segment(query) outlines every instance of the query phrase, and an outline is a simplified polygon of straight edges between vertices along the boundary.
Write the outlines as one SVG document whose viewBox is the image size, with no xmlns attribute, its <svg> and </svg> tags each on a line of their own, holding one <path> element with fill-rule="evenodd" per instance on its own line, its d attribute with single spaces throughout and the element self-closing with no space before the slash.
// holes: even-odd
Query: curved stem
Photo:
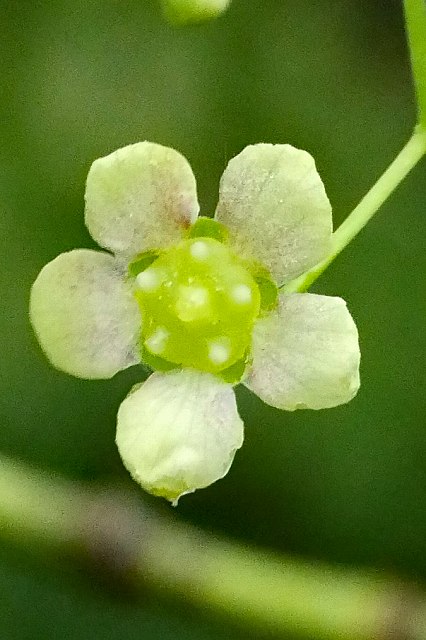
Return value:
<svg viewBox="0 0 426 640">
<path fill-rule="evenodd" d="M 297 634 L 301 638 L 316 638 L 324 640 L 390 640 L 394 637 L 426 640 L 426 597 L 420 592 L 382 575 L 305 561 L 211 537 L 170 517 L 159 516 L 113 491 L 88 489 L 30 469 L 23 465 L 0 457 L 0 537 L 40 554 L 41 561 L 46 562 L 46 553 L 81 555 L 108 570 L 108 580 L 113 576 L 144 589 L 148 586 L 163 594 L 177 594 L 209 612 L 221 613 L 246 626 L 251 634 L 256 629 L 284 636 Z"/>
<path fill-rule="evenodd" d="M 392 163 L 379 179 L 332 236 L 332 248 L 328 257 L 307 272 L 283 287 L 283 291 L 291 293 L 306 291 L 310 286 L 323 272 L 339 254 L 355 237 L 373 216 L 415 165 L 419 162 L 426 152 L 426 132 L 419 127 L 415 131 L 412 136 Z"/>
<path fill-rule="evenodd" d="M 425 0 L 404 0 L 404 5 L 407 34 L 409 45 L 413 76 L 416 90 L 416 94 L 419 114 L 418 119 L 419 124 L 426 130 L 426 4 Z"/>
</svg>

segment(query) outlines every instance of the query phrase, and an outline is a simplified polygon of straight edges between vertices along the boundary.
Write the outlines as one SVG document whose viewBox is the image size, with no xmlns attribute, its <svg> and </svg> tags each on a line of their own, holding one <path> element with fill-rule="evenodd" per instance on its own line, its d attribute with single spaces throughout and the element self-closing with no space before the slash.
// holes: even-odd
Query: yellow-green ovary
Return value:
<svg viewBox="0 0 426 640">
<path fill-rule="evenodd" d="M 142 341 L 145 348 L 152 354 L 172 363 L 214 373 L 222 371 L 244 358 L 250 345 L 253 324 L 259 312 L 260 298 L 258 287 L 249 272 L 224 244 L 211 238 L 194 238 L 183 242 L 164 253 L 136 277 L 136 296 L 142 312 Z"/>
</svg>

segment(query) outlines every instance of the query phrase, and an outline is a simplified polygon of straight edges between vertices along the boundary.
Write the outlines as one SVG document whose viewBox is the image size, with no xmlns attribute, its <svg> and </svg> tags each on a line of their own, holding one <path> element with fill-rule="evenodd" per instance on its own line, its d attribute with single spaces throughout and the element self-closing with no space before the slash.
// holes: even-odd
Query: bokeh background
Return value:
<svg viewBox="0 0 426 640">
<path fill-rule="evenodd" d="M 0 0 L 0 295 L 0 451 L 73 479 L 132 486 L 114 446 L 115 414 L 131 385 L 145 375 L 137 367 L 104 382 L 79 381 L 52 369 L 41 353 L 28 324 L 29 287 L 42 266 L 63 250 L 95 246 L 83 224 L 84 180 L 92 160 L 128 143 L 146 139 L 177 148 L 189 159 L 197 177 L 203 214 L 214 211 L 219 178 L 228 160 L 250 142 L 292 143 L 313 153 L 334 208 L 335 225 L 340 223 L 395 155 L 411 133 L 415 111 L 400 1 L 370 0 L 234 0 L 225 18 L 200 26 L 176 30 L 163 21 L 156 1 L 56 0 L 16 3 Z M 312 559 L 372 567 L 420 581 L 426 580 L 426 457 L 424 347 L 424 224 L 426 209 L 426 165 L 417 167 L 374 219 L 314 287 L 316 292 L 344 296 L 358 325 L 362 351 L 362 388 L 351 404 L 329 411 L 284 413 L 266 406 L 244 389 L 238 389 L 239 406 L 246 425 L 246 441 L 226 479 L 180 501 L 177 516 L 212 531 Z M 4 640 L 109 639 L 223 639 L 248 637 L 225 623 L 148 595 L 143 603 L 110 593 L 72 564 L 34 562 L 25 551 L 0 546 L 0 630 Z"/>
</svg>

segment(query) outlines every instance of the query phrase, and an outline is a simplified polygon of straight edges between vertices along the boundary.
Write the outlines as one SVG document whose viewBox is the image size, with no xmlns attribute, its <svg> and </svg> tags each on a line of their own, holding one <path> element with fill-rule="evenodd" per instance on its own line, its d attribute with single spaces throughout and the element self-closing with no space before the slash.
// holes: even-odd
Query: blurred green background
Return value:
<svg viewBox="0 0 426 640">
<path fill-rule="evenodd" d="M 136 367 L 106 382 L 81 381 L 52 370 L 42 354 L 28 325 L 28 291 L 40 268 L 59 253 L 72 248 L 95 246 L 83 224 L 84 180 L 92 160 L 130 142 L 147 139 L 177 148 L 188 158 L 197 177 L 203 214 L 214 211 L 219 177 L 229 159 L 251 142 L 289 143 L 310 151 L 315 157 L 339 224 L 397 153 L 411 132 L 415 112 L 400 2 L 373 0 L 234 0 L 226 17 L 201 26 L 175 30 L 163 21 L 156 1 L 58 0 L 17 3 L 0 0 L 1 95 L 0 100 L 0 333 L 2 342 L 0 372 L 0 451 L 71 478 L 133 486 L 122 466 L 114 442 L 115 418 L 118 405 L 143 372 Z M 266 406 L 244 389 L 238 389 L 239 407 L 246 424 L 246 441 L 226 479 L 180 501 L 177 516 L 211 530 L 308 558 L 373 567 L 426 581 L 426 457 L 424 347 L 424 224 L 426 209 L 426 165 L 418 166 L 365 230 L 315 285 L 316 292 L 344 296 L 358 325 L 362 351 L 362 386 L 357 398 L 345 407 L 319 412 L 283 413 Z M 109 592 L 69 563 L 44 567 L 16 549 L 0 548 L 0 634 L 5 640 L 96 639 L 219 639 L 247 637 L 225 623 L 148 596 L 142 603 Z"/>
</svg>

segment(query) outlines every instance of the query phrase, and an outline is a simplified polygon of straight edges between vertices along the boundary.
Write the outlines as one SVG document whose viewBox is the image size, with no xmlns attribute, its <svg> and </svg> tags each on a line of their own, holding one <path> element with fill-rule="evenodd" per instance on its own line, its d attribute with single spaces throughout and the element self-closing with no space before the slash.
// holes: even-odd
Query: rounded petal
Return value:
<svg viewBox="0 0 426 640">
<path fill-rule="evenodd" d="M 230 161 L 221 179 L 219 201 L 215 217 L 229 228 L 231 243 L 238 254 L 250 260 L 258 261 L 268 268 L 271 274 L 279 284 L 292 279 L 309 269 L 329 253 L 332 229 L 331 207 L 311 154 L 288 145 L 256 144 L 247 147 L 237 156 Z"/>
<path fill-rule="evenodd" d="M 141 319 L 138 306 L 115 258 L 109 254 L 83 249 L 61 254 L 42 269 L 31 290 L 30 309 L 31 322 L 42 348 L 53 365 L 59 369 L 78 377 L 93 379 L 111 377 L 120 370 L 139 362 L 138 347 Z"/>
<path fill-rule="evenodd" d="M 119 149 L 105 157 L 96 160 L 91 166 L 87 180 L 85 198 L 86 202 L 85 219 L 88 229 L 92 236 L 100 245 L 113 251 L 129 256 L 133 256 L 149 249 L 167 247 L 180 240 L 184 232 L 196 219 L 199 208 L 197 200 L 195 179 L 190 166 L 185 158 L 173 149 L 148 142 L 141 142 Z"/>
<path fill-rule="evenodd" d="M 143 384 L 134 388 L 119 408 L 117 426 L 117 445 L 124 464 L 136 481 L 145 489 L 153 494 L 162 496 L 174 502 L 182 495 L 207 486 L 226 475 L 232 463 L 236 451 L 243 443 L 243 424 L 238 414 L 232 386 L 224 383 L 211 374 L 186 369 L 167 373 L 155 373 Z"/>
<path fill-rule="evenodd" d="M 319 409 L 333 407 L 347 402 L 353 398 L 359 387 L 359 371 L 360 355 L 357 329 L 344 301 L 340 298 L 308 294 L 281 295 L 278 308 L 267 317 L 258 321 L 253 333 L 253 366 L 245 384 L 266 403 L 281 409 L 293 410 L 302 408 Z"/>
</svg>

